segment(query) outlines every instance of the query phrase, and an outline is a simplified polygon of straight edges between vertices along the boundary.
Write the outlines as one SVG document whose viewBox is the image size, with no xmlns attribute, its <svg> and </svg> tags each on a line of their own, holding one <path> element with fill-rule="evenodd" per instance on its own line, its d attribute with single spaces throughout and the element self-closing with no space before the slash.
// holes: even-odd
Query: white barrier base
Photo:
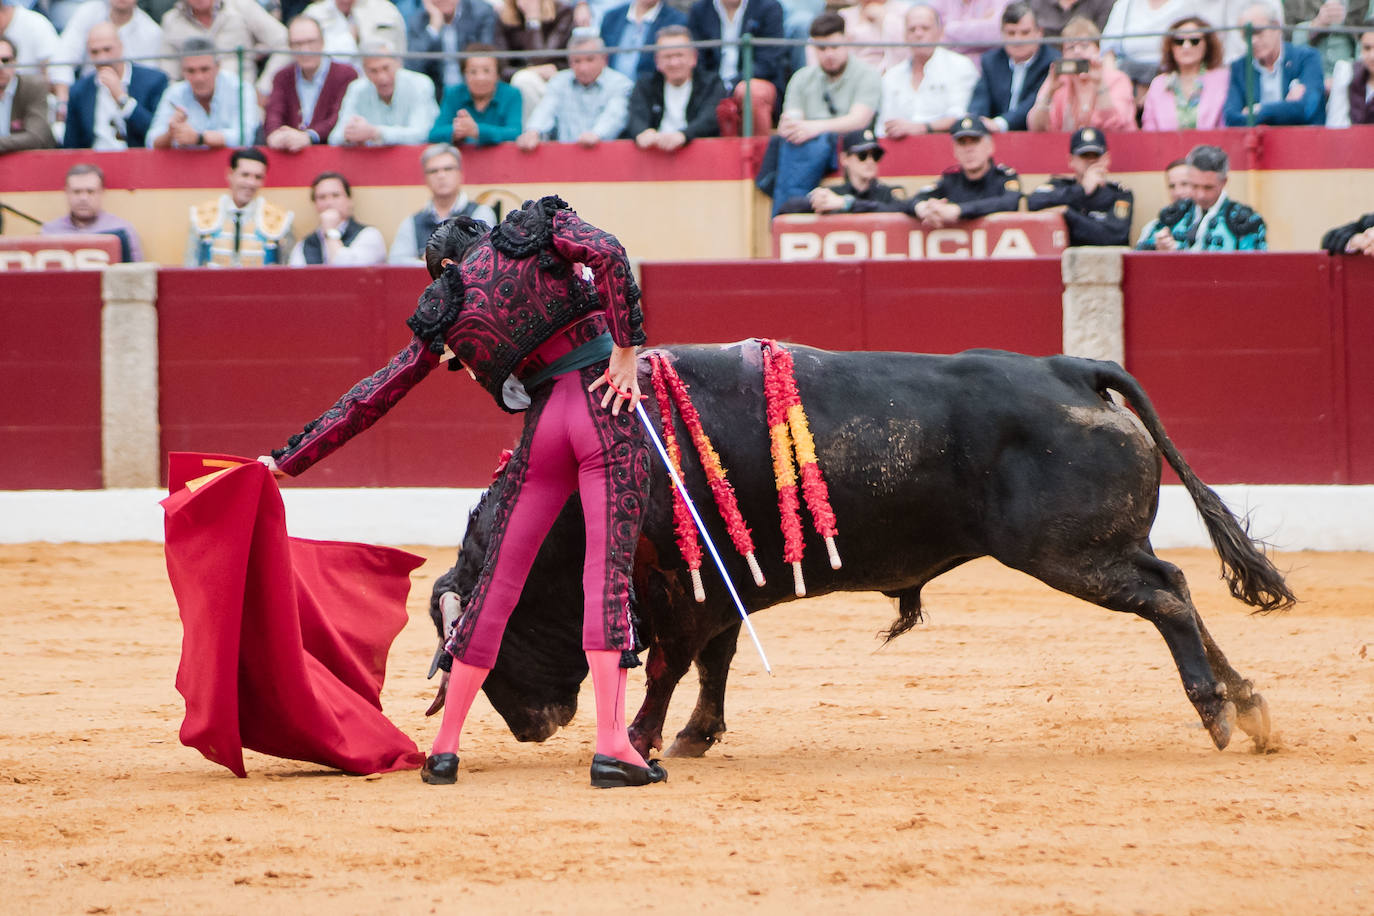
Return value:
<svg viewBox="0 0 1374 916">
<path fill-rule="evenodd" d="M 461 540 L 467 516 L 481 492 L 475 489 L 427 488 L 287 489 L 283 489 L 290 534 L 302 537 L 375 543 L 456 546 Z M 1238 516 L 1250 515 L 1250 532 L 1282 550 L 1374 551 L 1374 486 L 1225 485 L 1214 488 Z M 158 502 L 167 492 L 155 489 L 118 489 L 87 491 L 0 491 L 0 543 L 163 541 L 163 514 Z M 1155 548 L 1211 547 L 1191 500 L 1182 486 L 1162 487 L 1160 507 L 1151 538 Z"/>
</svg>

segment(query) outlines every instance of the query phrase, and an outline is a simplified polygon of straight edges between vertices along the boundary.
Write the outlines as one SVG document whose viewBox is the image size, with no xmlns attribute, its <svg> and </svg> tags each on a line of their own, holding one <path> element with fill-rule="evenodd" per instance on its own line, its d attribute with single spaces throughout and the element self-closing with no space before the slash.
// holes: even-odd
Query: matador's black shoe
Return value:
<svg viewBox="0 0 1374 916">
<path fill-rule="evenodd" d="M 433 785 L 450 785 L 456 782 L 459 763 L 459 755 L 452 753 L 442 753 L 428 756 L 421 773 L 422 782 Z"/>
<path fill-rule="evenodd" d="M 626 787 L 639 786 L 666 781 L 669 776 L 658 760 L 650 760 L 647 767 L 642 767 L 599 753 L 594 755 L 590 772 L 592 786 L 598 788 Z"/>
</svg>

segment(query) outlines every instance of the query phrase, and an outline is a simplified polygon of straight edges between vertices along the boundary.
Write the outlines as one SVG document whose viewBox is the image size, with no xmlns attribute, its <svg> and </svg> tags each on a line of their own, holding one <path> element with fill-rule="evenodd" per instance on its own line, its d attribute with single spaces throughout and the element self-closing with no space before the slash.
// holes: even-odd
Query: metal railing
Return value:
<svg viewBox="0 0 1374 916">
<path fill-rule="evenodd" d="M 738 41 L 714 40 L 691 41 L 688 45 L 698 50 L 737 46 L 739 50 L 739 83 L 744 85 L 742 105 L 741 135 L 747 138 L 753 135 L 753 103 L 752 82 L 755 77 L 756 57 L 758 48 L 780 47 L 789 50 L 813 44 L 811 39 L 768 38 L 744 34 Z M 220 58 L 233 58 L 241 93 L 251 86 L 246 76 L 257 69 L 256 61 L 250 69 L 249 58 L 266 60 L 274 55 L 361 59 L 367 55 L 357 52 L 343 54 L 282 48 L 239 48 L 209 52 Z M 462 61 L 469 57 L 491 57 L 502 61 L 566 57 L 579 51 L 565 49 L 487 50 L 472 52 L 398 52 L 394 55 L 404 61 L 419 60 Z M 1256 30 L 1251 24 L 1232 26 L 1214 26 L 1205 31 L 1223 35 L 1230 32 L 1242 32 L 1246 48 L 1245 59 L 1252 63 L 1246 69 L 1244 109 L 1249 127 L 1255 126 L 1257 93 L 1253 43 Z M 920 47 L 955 48 L 963 44 L 949 41 L 923 43 L 844 40 L 824 42 L 829 45 L 856 48 L 908 49 Z M 1100 47 L 1131 38 L 1164 38 L 1168 31 L 1103 34 L 1096 42 Z M 30 70 L 47 66 L 71 66 L 75 73 L 93 65 L 85 58 L 74 61 L 47 61 L 41 64 L 27 62 L 18 66 Z M 639 44 L 590 49 L 582 53 L 652 52 L 658 45 Z M 182 58 L 178 53 L 119 58 L 123 62 L 143 65 Z M 1356 37 L 1370 30 L 1366 27 L 1341 25 L 1322 28 L 1321 35 L 1344 34 Z M 1084 39 L 1045 36 L 1040 39 L 1019 43 L 1055 46 Z M 244 134 L 246 123 L 241 94 L 240 113 L 240 137 Z M 1290 34 L 1294 26 L 1275 26 Z M 1008 44 L 1000 42 L 991 47 Z"/>
</svg>

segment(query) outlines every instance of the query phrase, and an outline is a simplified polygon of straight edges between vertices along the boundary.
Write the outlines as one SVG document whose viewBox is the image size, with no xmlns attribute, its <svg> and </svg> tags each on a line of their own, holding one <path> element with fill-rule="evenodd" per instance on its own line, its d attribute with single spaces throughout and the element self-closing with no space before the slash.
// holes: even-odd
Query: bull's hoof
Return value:
<svg viewBox="0 0 1374 916">
<path fill-rule="evenodd" d="M 451 785 L 456 783 L 459 761 L 458 755 L 453 753 L 442 753 L 428 756 L 421 772 L 422 782 L 433 785 Z"/>
<path fill-rule="evenodd" d="M 1216 713 L 1210 717 L 1204 719 L 1204 723 L 1214 743 L 1218 750 L 1224 750 L 1229 744 L 1237 715 L 1235 706 L 1230 700 L 1222 702 Z"/>
<path fill-rule="evenodd" d="M 720 731 L 712 734 L 684 731 L 679 733 L 664 755 L 668 757 L 685 758 L 698 758 L 703 756 L 720 738 L 724 731 L 723 727 Z"/>
<path fill-rule="evenodd" d="M 632 787 L 667 781 L 667 773 L 657 760 L 650 760 L 646 768 L 602 754 L 595 754 L 590 768 L 591 786 L 598 788 Z"/>
<path fill-rule="evenodd" d="M 1271 722 L 1267 703 L 1259 693 L 1252 693 L 1248 703 L 1244 704 L 1238 711 L 1236 723 L 1242 731 L 1252 739 L 1254 751 L 1261 753 L 1270 749 Z"/>
</svg>

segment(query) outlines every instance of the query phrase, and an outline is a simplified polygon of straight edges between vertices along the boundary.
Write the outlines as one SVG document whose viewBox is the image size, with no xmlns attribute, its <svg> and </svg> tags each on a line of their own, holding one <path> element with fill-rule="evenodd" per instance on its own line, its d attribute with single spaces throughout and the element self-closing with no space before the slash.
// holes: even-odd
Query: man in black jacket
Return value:
<svg viewBox="0 0 1374 916">
<path fill-rule="evenodd" d="M 995 132 L 1027 130 L 1027 115 L 1053 62 L 1061 57 L 1056 47 L 1042 43 L 1043 33 L 1028 2 L 1017 0 L 1006 7 L 1001 18 L 1001 31 L 1005 45 L 985 52 L 981 58 L 981 76 L 975 87 L 969 106 L 970 113 L 983 119 L 986 126 Z"/>
<path fill-rule="evenodd" d="M 1057 176 L 1035 190 L 1028 198 L 1027 205 L 1030 211 L 1062 206 L 1071 246 L 1128 246 L 1133 206 L 1133 192 L 1110 180 L 1106 138 L 1100 130 L 1089 127 L 1074 132 L 1070 144 L 1070 165 L 1074 173 L 1069 176 Z"/>
<path fill-rule="evenodd" d="M 642 149 L 659 149 L 669 153 L 678 149 L 694 138 L 719 136 L 716 107 L 726 93 L 716 74 L 697 69 L 698 53 L 691 43 L 691 33 L 685 26 L 666 26 L 659 31 L 654 56 L 657 72 L 637 82 L 630 98 L 627 134 Z"/>
<path fill-rule="evenodd" d="M 1332 254 L 1353 254 L 1374 257 L 1374 211 L 1356 220 L 1329 230 L 1323 237 L 1321 244 L 1323 249 Z"/>
<path fill-rule="evenodd" d="M 885 153 L 872 128 L 847 132 L 841 139 L 840 165 L 845 181 L 833 187 L 817 187 L 806 196 L 792 198 L 782 204 L 779 213 L 841 213 L 850 211 L 859 200 L 881 205 L 900 205 L 892 186 L 878 180 L 879 162 Z"/>
</svg>

